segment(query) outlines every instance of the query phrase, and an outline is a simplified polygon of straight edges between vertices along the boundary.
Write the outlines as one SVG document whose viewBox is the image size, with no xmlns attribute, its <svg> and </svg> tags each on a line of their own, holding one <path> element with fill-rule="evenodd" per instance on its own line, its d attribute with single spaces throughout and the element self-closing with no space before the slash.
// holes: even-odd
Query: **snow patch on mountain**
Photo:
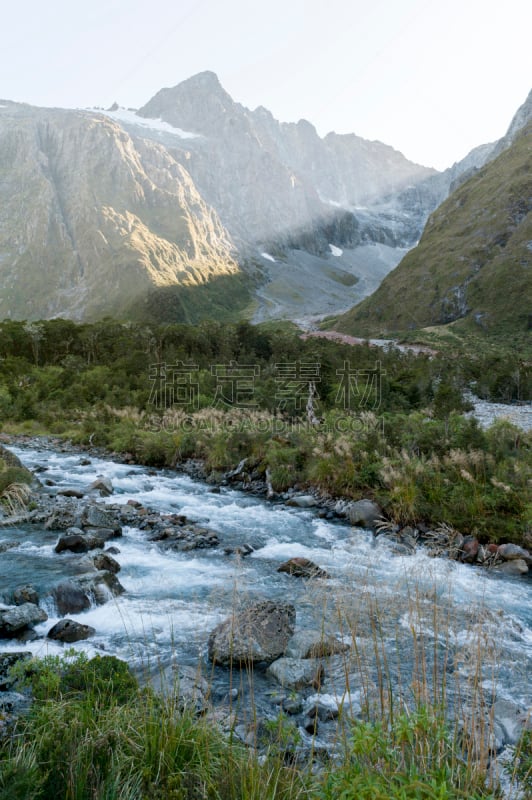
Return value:
<svg viewBox="0 0 532 800">
<path fill-rule="evenodd" d="M 189 139 L 202 138 L 200 134 L 189 132 L 173 126 L 161 119 L 152 119 L 141 117 L 133 110 L 120 107 L 115 110 L 99 110 L 99 112 L 112 119 L 120 123 L 137 126 L 151 130 L 171 134 L 183 139 Z"/>
<path fill-rule="evenodd" d="M 343 254 L 343 250 L 340 248 L 330 243 L 329 242 L 329 247 L 332 255 L 336 257 L 341 257 Z"/>
</svg>

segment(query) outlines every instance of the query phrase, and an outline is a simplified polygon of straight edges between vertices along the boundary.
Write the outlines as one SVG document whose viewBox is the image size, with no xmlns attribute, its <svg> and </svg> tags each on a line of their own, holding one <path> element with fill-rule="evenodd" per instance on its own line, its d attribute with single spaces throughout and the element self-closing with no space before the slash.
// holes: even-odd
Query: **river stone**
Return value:
<svg viewBox="0 0 532 800">
<path fill-rule="evenodd" d="M 29 710 L 31 702 L 30 698 L 26 695 L 13 691 L 0 692 L 0 719 L 5 714 L 12 714 L 18 716 Z"/>
<path fill-rule="evenodd" d="M 17 651 L 13 652 L 5 653 L 0 654 L 0 692 L 4 692 L 8 689 L 15 683 L 14 679 L 10 677 L 10 671 L 13 666 L 20 661 L 23 661 L 31 659 L 32 653 L 28 651 Z"/>
<path fill-rule="evenodd" d="M 316 688 L 320 685 L 324 675 L 324 670 L 322 665 L 313 660 L 282 657 L 273 662 L 267 669 L 267 673 L 276 680 L 284 687 L 291 689 L 298 689 L 308 686 L 313 686 Z"/>
<path fill-rule="evenodd" d="M 109 528 L 113 530 L 117 528 L 115 517 L 112 511 L 106 509 L 94 503 L 87 506 L 84 512 L 83 519 L 84 527 L 105 528 Z"/>
<path fill-rule="evenodd" d="M 288 643 L 285 654 L 287 657 L 299 659 L 308 659 L 326 657 L 336 654 L 343 653 L 350 649 L 349 645 L 339 640 L 333 636 L 325 634 L 319 631 L 297 631 L 291 638 Z"/>
<path fill-rule="evenodd" d="M 75 489 L 65 489 L 61 490 L 58 490 L 57 495 L 71 498 L 82 499 L 84 495 L 82 491 Z"/>
<path fill-rule="evenodd" d="M 508 543 L 499 545 L 497 552 L 500 557 L 505 561 L 509 561 L 523 559 L 528 566 L 532 566 L 532 555 L 526 549 L 515 544 Z"/>
<path fill-rule="evenodd" d="M 88 488 L 88 492 L 94 492 L 98 491 L 102 497 L 109 496 L 113 494 L 114 488 L 111 480 L 102 476 L 98 476 L 90 485 Z"/>
<path fill-rule="evenodd" d="M 31 477 L 31 474 L 24 466 L 18 457 L 13 453 L 1 444 L 0 445 L 0 458 L 4 463 L 5 467 L 12 468 L 22 469 L 26 471 Z"/>
<path fill-rule="evenodd" d="M 85 590 L 71 581 L 64 581 L 59 584 L 53 589 L 51 593 L 56 605 L 59 614 L 64 615 L 70 613 L 79 613 L 89 608 L 91 604 L 90 596 Z"/>
<path fill-rule="evenodd" d="M 25 603 L 21 605 L 8 608 L 10 609 L 0 611 L 0 634 L 10 635 L 22 629 L 44 621 L 48 619 L 46 612 L 33 603 Z"/>
<path fill-rule="evenodd" d="M 67 506 L 57 509 L 48 517 L 44 524 L 45 530 L 52 530 L 65 531 L 70 528 L 78 525 L 80 516 L 77 509 Z"/>
<path fill-rule="evenodd" d="M 499 725 L 503 732 L 503 744 L 508 744 L 513 745 L 517 743 L 525 727 L 527 715 L 517 704 L 510 700 L 502 698 L 496 700 L 492 707 L 493 720 Z"/>
<path fill-rule="evenodd" d="M 112 573 L 116 574 L 120 571 L 121 567 L 119 563 L 107 552 L 103 552 L 93 557 L 93 563 L 97 570 L 101 570 L 108 571 Z"/>
<path fill-rule="evenodd" d="M 52 595 L 55 601 L 59 614 L 64 615 L 71 613 L 78 613 L 89 608 L 94 601 L 97 605 L 103 605 L 113 596 L 117 596 L 125 592 L 124 588 L 113 573 L 105 571 L 83 574 L 57 585 L 52 591 Z"/>
<path fill-rule="evenodd" d="M 287 505 L 295 507 L 304 508 L 309 508 L 314 507 L 318 504 L 316 498 L 311 495 L 296 495 L 287 501 Z"/>
<path fill-rule="evenodd" d="M 223 666 L 252 664 L 258 662 L 271 663 L 283 655 L 289 640 L 294 631 L 296 616 L 295 607 L 290 603 L 265 600 L 256 603 L 230 616 L 211 632 L 208 642 L 208 655 L 210 660 Z"/>
<path fill-rule="evenodd" d="M 369 499 L 363 499 L 358 501 L 347 503 L 341 513 L 348 518 L 352 525 L 372 529 L 374 529 L 382 517 L 382 511 L 378 505 Z"/>
<path fill-rule="evenodd" d="M 479 550 L 479 543 L 478 539 L 474 536 L 466 536 L 464 539 L 461 550 L 462 550 L 461 560 L 465 563 L 472 563 L 476 561 Z"/>
<path fill-rule="evenodd" d="M 523 575 L 528 573 L 529 569 L 527 563 L 522 559 L 517 559 L 508 561 L 496 567 L 497 570 L 507 575 L 512 576 L 518 576 Z"/>
<path fill-rule="evenodd" d="M 102 540 L 106 542 L 112 539 L 118 538 L 122 536 L 122 530 L 119 526 L 114 529 L 110 528 L 100 528 L 88 527 L 84 529 L 84 536 L 92 536 Z"/>
<path fill-rule="evenodd" d="M 25 585 L 16 588 L 13 593 L 13 597 L 15 605 L 22 605 L 25 603 L 31 603 L 38 606 L 39 598 L 37 591 L 30 585 Z"/>
<path fill-rule="evenodd" d="M 277 572 L 283 572 L 297 577 L 312 578 L 328 578 L 330 577 L 327 572 L 310 560 L 305 558 L 295 557 L 283 563 L 277 568 Z"/>
<path fill-rule="evenodd" d="M 158 694 L 167 695 L 173 699 L 177 697 L 179 710 L 190 708 L 197 713 L 202 713 L 208 708 L 207 698 L 210 692 L 210 687 L 208 682 L 197 669 L 192 667 L 173 663 L 165 667 L 156 667 L 148 678 L 142 674 L 138 676 L 141 683 L 148 683 Z"/>
<path fill-rule="evenodd" d="M 55 553 L 60 553 L 66 551 L 77 553 L 82 553 L 87 552 L 92 549 L 102 548 L 104 544 L 104 540 L 98 537 L 83 534 L 82 532 L 76 533 L 67 533 L 64 535 L 60 536 L 55 548 Z M 77 529 L 68 529 L 72 531 Z"/>
<path fill-rule="evenodd" d="M 89 625 L 85 625 L 70 619 L 63 619 L 58 622 L 48 631 L 47 636 L 50 639 L 66 643 L 72 643 L 86 639 L 95 634 L 95 629 Z"/>
</svg>

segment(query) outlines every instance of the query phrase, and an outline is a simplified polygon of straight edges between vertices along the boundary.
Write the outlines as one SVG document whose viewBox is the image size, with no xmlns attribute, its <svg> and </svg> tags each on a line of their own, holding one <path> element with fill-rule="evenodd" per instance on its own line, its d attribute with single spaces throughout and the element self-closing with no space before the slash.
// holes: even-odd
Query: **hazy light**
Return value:
<svg viewBox="0 0 532 800">
<path fill-rule="evenodd" d="M 213 69 L 234 99 L 251 107 L 265 105 L 281 120 L 309 119 L 320 131 L 352 132 L 389 143 L 417 162 L 442 168 L 465 155 L 474 146 L 500 137 L 530 89 L 532 72 L 531 13 L 527 0 L 445 0 L 318 0 L 223 0 L 90 0 L 9 3 L 2 11 L 2 46 L 0 50 L 1 97 L 42 105 L 77 106 L 109 105 L 114 101 L 138 108 L 163 86 L 171 86 L 202 70 Z"/>
</svg>

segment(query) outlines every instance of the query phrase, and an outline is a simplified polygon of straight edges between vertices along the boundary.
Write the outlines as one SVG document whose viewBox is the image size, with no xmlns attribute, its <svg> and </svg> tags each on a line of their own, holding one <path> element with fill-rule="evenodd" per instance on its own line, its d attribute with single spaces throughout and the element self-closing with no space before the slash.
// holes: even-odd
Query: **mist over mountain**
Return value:
<svg viewBox="0 0 532 800">
<path fill-rule="evenodd" d="M 367 335 L 388 335 L 431 326 L 453 326 L 458 329 L 521 334 L 530 329 L 532 320 L 532 104 L 530 96 L 517 113 L 506 136 L 490 150 L 491 160 L 480 169 L 472 168 L 456 186 L 446 201 L 430 216 L 419 244 L 406 255 L 397 268 L 390 273 L 376 292 L 339 319 L 336 325 L 342 331 Z"/>
<path fill-rule="evenodd" d="M 0 316 L 16 318 L 70 317 L 90 320 L 106 314 L 141 315 L 144 303 L 163 318 L 174 318 L 196 287 L 212 288 L 220 307 L 209 305 L 208 313 L 241 313 L 246 303 L 255 320 L 276 316 L 293 317 L 344 310 L 375 290 L 383 278 L 418 241 L 427 217 L 448 194 L 452 183 L 490 157 L 492 145 L 477 148 L 468 158 L 441 174 L 414 163 L 386 144 L 367 141 L 353 134 L 319 136 L 310 122 L 279 123 L 265 107 L 250 110 L 232 100 L 213 72 L 204 72 L 157 94 L 139 110 L 85 110 L 42 109 L 6 101 L 0 103 Z"/>
</svg>

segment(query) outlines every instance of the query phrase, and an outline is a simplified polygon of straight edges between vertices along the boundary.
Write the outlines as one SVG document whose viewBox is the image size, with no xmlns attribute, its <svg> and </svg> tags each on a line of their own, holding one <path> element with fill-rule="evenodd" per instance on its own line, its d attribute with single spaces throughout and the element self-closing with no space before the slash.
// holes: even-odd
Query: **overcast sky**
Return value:
<svg viewBox="0 0 532 800">
<path fill-rule="evenodd" d="M 526 0 L 255 0 L 33 0 L 9 0 L 2 2 L 2 30 L 0 52 L 0 98 L 65 107 L 109 106 L 115 100 L 126 106 L 140 107 L 163 86 L 172 86 L 206 68 L 215 71 L 232 98 L 252 108 L 264 104 L 282 121 L 296 121 L 303 117 L 316 124 L 319 134 L 352 132 L 391 144 L 412 160 L 442 169 L 465 155 L 474 146 L 500 137 L 532 86 L 532 4 Z"/>
</svg>

